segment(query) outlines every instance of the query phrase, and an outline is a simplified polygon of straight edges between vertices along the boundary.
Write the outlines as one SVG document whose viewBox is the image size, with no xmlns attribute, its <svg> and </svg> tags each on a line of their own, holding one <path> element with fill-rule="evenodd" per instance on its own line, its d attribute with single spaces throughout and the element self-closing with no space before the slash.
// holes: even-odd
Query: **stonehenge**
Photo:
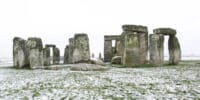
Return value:
<svg viewBox="0 0 200 100">
<path fill-rule="evenodd" d="M 92 54 L 92 58 L 90 58 L 90 53 L 89 38 L 86 33 L 76 33 L 73 38 L 69 38 L 69 44 L 65 46 L 64 53 L 63 62 L 64 64 L 87 63 L 101 64 L 104 65 L 104 62 L 109 62 L 112 64 L 120 64 L 125 67 L 135 67 L 142 66 L 148 64 L 154 66 L 162 66 L 164 63 L 164 36 L 169 36 L 168 44 L 169 58 L 169 64 L 175 65 L 178 64 L 181 59 L 181 47 L 178 39 L 176 35 L 177 33 L 175 29 L 169 28 L 157 28 L 153 30 L 153 34 L 149 34 L 147 26 L 137 25 L 122 25 L 122 31 L 121 35 L 104 35 L 104 59 L 100 52 L 99 55 L 98 60 L 94 60 L 94 54 Z M 59 58 L 61 57 L 59 48 L 52 44 L 47 44 L 43 48 L 43 43 L 41 38 L 31 37 L 26 40 L 16 36 L 13 40 L 13 66 L 17 68 L 43 69 L 51 65 L 56 65 L 60 64 L 61 59 Z"/>
<path fill-rule="evenodd" d="M 148 29 L 146 26 L 138 25 L 123 25 L 122 27 L 123 31 L 121 35 L 105 35 L 104 38 L 104 61 L 107 62 L 112 62 L 111 60 L 121 56 L 122 57 L 121 62 L 124 67 L 134 67 L 141 66 L 147 64 L 149 64 L 153 66 L 162 66 L 164 63 L 164 36 L 169 36 L 168 44 L 169 56 L 169 64 L 175 65 L 176 64 L 181 60 L 181 49 L 180 44 L 176 35 L 177 34 L 175 29 L 169 28 L 158 28 L 153 30 L 153 34 L 148 35 Z M 116 42 L 115 47 L 111 47 L 113 43 L 112 40 L 116 40 Z M 149 54 L 149 61 L 148 58 L 148 52 Z"/>
</svg>

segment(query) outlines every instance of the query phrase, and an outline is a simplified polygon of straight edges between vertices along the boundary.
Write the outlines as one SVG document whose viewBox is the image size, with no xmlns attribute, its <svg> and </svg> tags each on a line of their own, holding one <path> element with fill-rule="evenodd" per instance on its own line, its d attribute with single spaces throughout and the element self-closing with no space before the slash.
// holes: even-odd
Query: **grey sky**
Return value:
<svg viewBox="0 0 200 100">
<path fill-rule="evenodd" d="M 200 29 L 200 15 L 199 10 L 200 8 L 198 0 L 0 0 L 0 57 L 12 57 L 12 40 L 14 36 L 18 36 L 26 39 L 28 37 L 41 37 L 44 44 L 48 43 L 55 44 L 61 49 L 62 56 L 64 52 L 64 48 L 68 43 L 68 38 L 72 37 L 76 33 L 88 33 L 90 40 L 90 46 L 91 52 L 95 52 L 95 54 L 102 52 L 103 54 L 103 36 L 106 34 L 121 34 L 122 30 L 120 25 L 126 24 L 130 24 L 143 25 L 148 26 L 150 34 L 154 28 L 161 27 L 171 27 L 176 29 L 178 33 L 177 35 L 180 40 L 183 53 L 183 55 L 200 55 L 200 49 L 199 45 L 200 41 L 199 37 Z M 167 46 L 164 51 L 167 55 Z"/>
</svg>

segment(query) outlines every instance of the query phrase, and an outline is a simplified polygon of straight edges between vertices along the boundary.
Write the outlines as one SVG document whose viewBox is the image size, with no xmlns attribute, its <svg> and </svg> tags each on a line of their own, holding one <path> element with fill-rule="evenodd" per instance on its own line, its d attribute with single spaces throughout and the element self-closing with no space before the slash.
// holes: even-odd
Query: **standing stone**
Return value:
<svg viewBox="0 0 200 100">
<path fill-rule="evenodd" d="M 125 37 L 125 45 L 123 57 L 123 66 L 130 67 L 132 67 L 140 65 L 140 58 L 139 60 L 140 55 L 139 40 L 137 34 L 126 34 Z"/>
<path fill-rule="evenodd" d="M 68 57 L 69 55 L 68 59 L 68 63 L 71 64 L 73 63 L 73 57 L 74 43 L 74 38 L 70 38 L 69 41 L 69 46 Z"/>
<path fill-rule="evenodd" d="M 60 62 L 60 50 L 56 47 L 54 48 L 53 49 L 53 64 L 59 64 Z"/>
<path fill-rule="evenodd" d="M 176 36 L 170 36 L 169 39 L 168 43 L 169 55 L 169 64 L 173 64 L 174 65 L 178 64 L 181 59 L 181 50 L 179 42 Z"/>
<path fill-rule="evenodd" d="M 92 58 L 96 57 L 95 56 L 93 52 L 92 54 Z"/>
<path fill-rule="evenodd" d="M 149 49 L 150 57 L 150 64 L 152 64 L 154 66 L 161 66 L 163 63 L 163 59 L 164 61 L 163 56 L 163 40 L 164 42 L 163 38 L 164 39 L 163 35 L 155 34 L 151 34 L 150 37 L 150 45 Z"/>
<path fill-rule="evenodd" d="M 15 37 L 13 40 L 13 66 L 17 68 L 20 68 L 29 66 L 28 60 L 28 56 L 26 48 L 26 41 L 25 40 L 18 37 Z"/>
<path fill-rule="evenodd" d="M 122 45 L 120 41 L 121 40 L 117 40 L 115 45 L 116 45 L 115 49 L 116 47 L 116 55 L 114 56 L 122 56 L 123 54 L 122 49 L 121 51 Z"/>
<path fill-rule="evenodd" d="M 99 54 L 99 59 L 103 60 L 102 59 L 102 56 L 100 52 Z"/>
<path fill-rule="evenodd" d="M 111 61 L 111 60 L 113 56 L 112 42 L 111 40 L 105 40 L 104 43 L 104 61 L 107 62 Z"/>
<path fill-rule="evenodd" d="M 69 62 L 68 63 L 69 59 L 68 61 L 69 57 L 69 47 L 68 44 L 65 48 L 64 57 L 64 64 L 68 64 Z"/>
<path fill-rule="evenodd" d="M 73 62 L 75 63 L 84 62 L 88 62 L 90 60 L 90 56 L 89 43 L 89 39 L 87 34 L 82 33 L 80 34 L 75 34 L 74 40 L 74 44 L 73 57 Z"/>
<path fill-rule="evenodd" d="M 28 59 L 29 57 L 30 68 L 34 69 L 35 68 L 43 68 L 43 47 L 42 40 L 39 38 L 28 38 L 27 42 L 26 43 L 29 54 L 29 55 Z"/>
<path fill-rule="evenodd" d="M 146 26 L 136 25 L 124 25 L 122 26 L 123 32 L 121 35 L 121 51 L 123 51 L 122 60 L 123 65 L 126 66 L 132 66 L 130 67 L 139 66 L 145 64 L 146 64 L 147 60 L 148 50 L 148 30 Z M 125 64 L 126 62 L 127 64 L 127 65 Z M 128 37 L 129 36 L 131 37 Z M 125 60 L 127 61 L 124 61 Z"/>
<path fill-rule="evenodd" d="M 148 48 L 148 42 L 146 41 L 148 41 L 146 37 L 146 34 L 148 33 L 138 33 L 139 43 L 140 51 L 139 49 L 140 53 L 140 58 L 139 56 L 140 60 L 140 64 L 145 64 L 147 62 Z"/>
<path fill-rule="evenodd" d="M 50 54 L 50 48 L 49 47 L 45 47 L 43 50 L 43 56 L 44 66 L 49 66 L 51 61 Z"/>
</svg>

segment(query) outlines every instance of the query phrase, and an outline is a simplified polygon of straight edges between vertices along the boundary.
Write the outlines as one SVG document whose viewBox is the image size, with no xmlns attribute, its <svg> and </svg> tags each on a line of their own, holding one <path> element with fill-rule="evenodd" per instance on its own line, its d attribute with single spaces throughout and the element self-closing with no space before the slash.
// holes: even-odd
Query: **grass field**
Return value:
<svg viewBox="0 0 200 100">
<path fill-rule="evenodd" d="M 179 65 L 175 66 L 168 66 L 166 65 L 162 67 L 150 67 L 128 68 L 119 68 L 113 67 L 107 71 L 70 71 L 69 67 L 61 70 L 38 70 L 19 69 L 9 68 L 0 68 L 0 99 L 21 99 L 25 100 L 34 99 L 40 99 L 44 100 L 47 99 L 51 99 L 82 100 L 87 99 L 98 100 L 104 99 L 109 100 L 122 100 L 147 99 L 151 100 L 154 99 L 200 99 L 200 61 L 182 61 Z"/>
</svg>

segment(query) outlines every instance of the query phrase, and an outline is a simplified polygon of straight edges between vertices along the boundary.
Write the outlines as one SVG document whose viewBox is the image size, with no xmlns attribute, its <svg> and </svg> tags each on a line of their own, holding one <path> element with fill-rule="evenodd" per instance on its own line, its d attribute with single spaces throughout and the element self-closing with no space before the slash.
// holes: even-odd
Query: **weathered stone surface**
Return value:
<svg viewBox="0 0 200 100">
<path fill-rule="evenodd" d="M 121 46 L 120 42 L 121 36 L 119 35 L 105 35 L 104 38 L 104 61 L 106 62 L 110 62 L 113 56 L 115 55 L 119 55 L 121 52 L 121 47 L 119 46 Z M 115 47 L 112 47 L 112 42 L 113 40 L 117 42 L 115 42 Z"/>
<path fill-rule="evenodd" d="M 155 34 L 151 34 L 150 37 L 150 45 L 149 49 L 150 57 L 150 64 L 152 64 L 154 66 L 161 66 L 162 65 L 164 60 L 163 51 L 163 45 L 164 39 L 163 35 Z"/>
<path fill-rule="evenodd" d="M 123 25 L 122 28 L 124 32 L 128 31 L 135 32 L 148 33 L 148 30 L 146 26 L 136 25 Z"/>
<path fill-rule="evenodd" d="M 73 58 L 73 63 L 86 62 L 88 62 L 90 59 L 90 52 L 89 43 L 89 39 L 87 34 L 82 33 L 80 34 L 75 34 L 74 39 L 74 43 Z"/>
<path fill-rule="evenodd" d="M 69 47 L 68 44 L 65 48 L 64 57 L 64 64 L 68 64 L 69 62 Z"/>
<path fill-rule="evenodd" d="M 90 61 L 91 64 L 101 65 L 104 66 L 105 64 L 101 59 L 95 58 L 91 58 Z"/>
<path fill-rule="evenodd" d="M 28 57 L 26 46 L 26 41 L 24 39 L 17 37 L 16 36 L 13 40 L 13 66 L 19 68 L 25 67 L 29 66 Z"/>
<path fill-rule="evenodd" d="M 124 65 L 124 60 L 126 56 L 123 55 L 125 54 L 126 42 L 124 41 L 128 41 L 124 38 L 127 38 L 127 34 L 135 34 L 135 38 L 137 38 L 137 41 L 134 41 L 133 45 L 135 42 L 137 45 L 137 49 L 139 50 L 134 49 L 135 51 L 133 52 L 138 52 L 138 54 L 136 56 L 135 54 L 133 55 L 138 57 L 135 58 L 135 56 L 133 59 L 129 59 L 129 60 L 133 60 L 136 61 L 132 63 L 131 67 L 132 66 L 138 66 L 144 64 L 147 62 L 148 48 L 148 28 L 146 26 L 136 25 L 124 25 L 122 26 L 123 30 L 123 33 L 121 35 L 121 42 L 120 40 L 121 46 L 121 51 L 123 51 L 122 58 L 123 63 Z M 136 64 L 134 65 L 133 63 L 134 63 Z M 132 61 L 127 61 L 130 62 Z M 135 46 L 134 48 L 136 48 Z M 131 47 L 130 48 L 131 50 Z"/>
<path fill-rule="evenodd" d="M 102 56 L 100 52 L 99 54 L 99 59 L 103 60 L 102 59 Z"/>
<path fill-rule="evenodd" d="M 178 37 L 172 36 L 170 36 L 169 39 L 168 43 L 169 55 L 169 64 L 173 64 L 174 65 L 178 64 L 181 59 L 181 50 L 179 42 L 177 38 Z"/>
<path fill-rule="evenodd" d="M 126 34 L 125 36 L 125 40 L 124 44 L 125 42 L 124 50 L 123 59 L 122 57 L 123 61 L 123 66 L 130 67 L 134 67 L 140 65 L 140 53 L 139 49 L 140 51 L 139 44 L 139 39 L 137 34 Z"/>
<path fill-rule="evenodd" d="M 122 64 L 122 57 L 120 56 L 114 56 L 111 61 L 111 64 Z"/>
<path fill-rule="evenodd" d="M 57 46 L 53 44 L 46 44 L 45 47 L 50 47 L 55 48 Z"/>
<path fill-rule="evenodd" d="M 147 40 L 146 35 L 148 35 L 148 33 L 138 33 L 137 36 L 138 34 L 139 43 L 139 47 L 140 51 L 139 49 L 140 55 L 139 60 L 140 58 L 140 64 L 145 64 L 147 61 L 148 47 L 148 38 Z"/>
<path fill-rule="evenodd" d="M 43 50 L 43 56 L 44 66 L 49 66 L 50 64 L 51 59 L 50 56 L 50 48 L 49 47 L 45 47 Z"/>
<path fill-rule="evenodd" d="M 106 62 L 110 62 L 113 56 L 112 43 L 112 41 L 110 40 L 108 41 L 104 41 L 104 61 Z"/>
<path fill-rule="evenodd" d="M 92 58 L 96 57 L 95 56 L 93 52 L 92 54 Z"/>
<path fill-rule="evenodd" d="M 121 50 L 122 46 L 121 42 L 122 41 L 118 40 L 116 42 L 116 48 L 115 46 L 116 52 L 115 56 L 122 56 L 123 55 L 123 51 Z"/>
<path fill-rule="evenodd" d="M 43 63 L 43 47 L 42 40 L 39 38 L 28 38 L 27 42 L 26 43 L 29 54 L 29 55 L 28 59 L 29 57 L 30 68 L 34 69 L 35 68 L 44 68 Z"/>
<path fill-rule="evenodd" d="M 105 71 L 110 69 L 110 68 L 98 65 L 90 64 L 75 64 L 71 66 L 70 70 L 75 71 Z"/>
<path fill-rule="evenodd" d="M 68 59 L 68 63 L 71 64 L 73 63 L 73 58 L 74 44 L 74 38 L 70 38 L 69 41 L 69 53 L 68 51 L 69 55 L 68 53 L 69 58 Z"/>
<path fill-rule="evenodd" d="M 156 28 L 158 29 L 154 29 L 153 32 L 156 34 L 171 35 L 176 35 L 176 30 L 171 28 Z"/>
<path fill-rule="evenodd" d="M 57 48 L 53 48 L 53 64 L 59 64 L 60 62 L 60 50 Z"/>
<path fill-rule="evenodd" d="M 104 37 L 104 41 L 119 40 L 120 40 L 120 37 L 122 36 L 118 35 L 105 35 Z"/>
</svg>

